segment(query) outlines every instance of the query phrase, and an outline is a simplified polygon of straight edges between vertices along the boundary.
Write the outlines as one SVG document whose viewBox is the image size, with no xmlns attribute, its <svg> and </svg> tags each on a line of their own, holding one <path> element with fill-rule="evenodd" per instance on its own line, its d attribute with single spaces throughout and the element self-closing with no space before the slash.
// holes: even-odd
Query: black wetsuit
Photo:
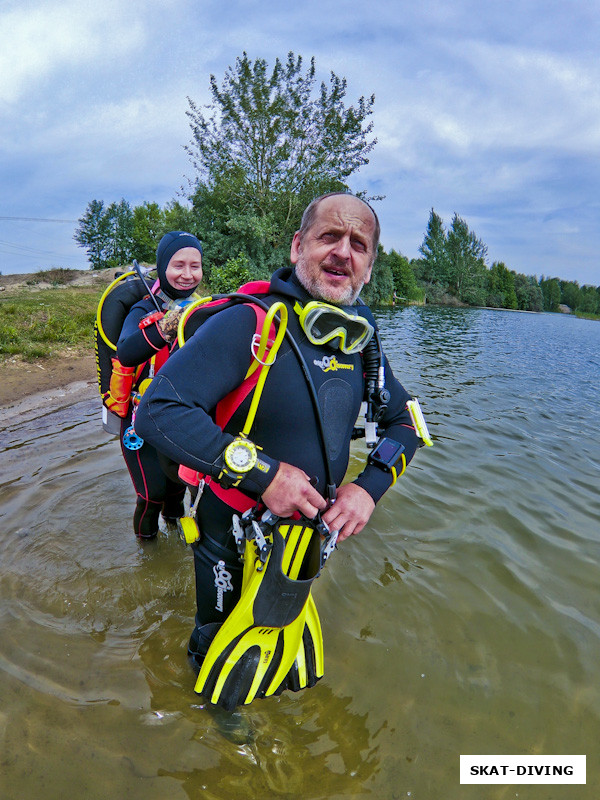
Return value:
<svg viewBox="0 0 600 800">
<path fill-rule="evenodd" d="M 214 422 L 217 403 L 242 383 L 252 360 L 251 342 L 257 326 L 254 309 L 240 305 L 221 311 L 207 320 L 179 351 L 173 354 L 150 386 L 139 407 L 135 423 L 136 431 L 174 461 L 216 478 L 220 471 L 217 460 L 245 423 L 251 397 L 243 401 L 223 431 Z M 268 466 L 268 473 L 254 467 L 238 488 L 256 499 L 272 481 L 280 461 L 289 462 L 317 480 L 316 486 L 325 496 L 326 474 L 323 451 L 307 384 L 295 355 L 285 339 L 266 381 L 249 438 L 261 448 L 260 459 Z M 293 302 L 307 303 L 311 298 L 288 267 L 274 273 L 266 302 L 285 301 L 289 311 L 288 327 L 301 349 L 317 391 L 326 437 L 334 484 L 340 485 L 348 467 L 350 438 L 365 394 L 361 354 L 348 356 L 333 348 L 310 344 L 301 328 Z M 239 597 L 242 573 L 230 528 L 232 509 L 219 500 L 208 487 L 199 503 L 198 518 L 203 539 L 194 547 L 198 612 L 196 618 L 196 651 L 202 653 L 206 648 L 206 641 L 214 632 L 214 624 L 223 621 Z M 407 463 L 419 445 L 405 404 L 410 396 L 395 378 L 385 360 L 386 385 L 392 396 L 381 424 L 388 436 L 404 444 Z M 392 476 L 369 464 L 355 482 L 366 490 L 376 503 L 390 485 Z M 375 325 L 370 311 L 363 305 L 360 311 Z"/>
<path fill-rule="evenodd" d="M 165 518 L 179 518 L 182 514 L 185 489 L 181 484 L 168 478 L 161 464 L 161 458 L 154 447 L 146 442 L 137 450 L 127 449 L 123 443 L 123 434 L 131 424 L 134 406 L 130 404 L 129 412 L 121 423 L 121 449 L 137 495 L 133 523 L 135 534 L 141 538 L 153 538 L 158 530 L 158 520 L 161 509 Z M 165 340 L 156 324 L 152 324 L 142 332 L 139 327 L 139 320 L 157 308 L 148 296 L 132 306 L 125 320 L 117 346 L 117 357 L 124 366 L 145 365 L 135 383 L 134 390 L 146 379 L 150 377 L 152 371 L 151 358 L 156 355 L 155 372 L 166 359 L 168 352 Z"/>
</svg>

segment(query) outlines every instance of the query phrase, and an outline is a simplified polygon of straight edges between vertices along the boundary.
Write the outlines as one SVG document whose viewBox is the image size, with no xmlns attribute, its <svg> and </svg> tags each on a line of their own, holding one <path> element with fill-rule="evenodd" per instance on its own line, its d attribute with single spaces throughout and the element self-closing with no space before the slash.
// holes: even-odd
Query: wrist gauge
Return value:
<svg viewBox="0 0 600 800">
<path fill-rule="evenodd" d="M 242 438 L 236 438 L 227 446 L 223 454 L 223 464 L 221 474 L 219 478 L 220 483 L 227 488 L 231 486 L 236 486 L 253 468 L 256 464 L 257 460 L 257 449 L 253 442 Z"/>
<path fill-rule="evenodd" d="M 373 450 L 369 453 L 368 462 L 387 472 L 391 472 L 396 465 L 402 458 L 405 449 L 403 445 L 390 438 L 381 438 Z"/>
</svg>

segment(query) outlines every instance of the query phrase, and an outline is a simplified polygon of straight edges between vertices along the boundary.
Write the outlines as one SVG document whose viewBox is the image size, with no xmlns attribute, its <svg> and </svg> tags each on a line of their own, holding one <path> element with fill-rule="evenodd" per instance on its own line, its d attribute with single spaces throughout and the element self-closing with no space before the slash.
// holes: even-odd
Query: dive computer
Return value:
<svg viewBox="0 0 600 800">
<path fill-rule="evenodd" d="M 383 437 L 369 454 L 367 462 L 387 472 L 391 472 L 395 468 L 397 463 L 402 460 L 405 448 L 402 444 L 392 439 Z"/>
<path fill-rule="evenodd" d="M 257 449 L 253 442 L 242 437 L 238 437 L 231 442 L 226 448 L 223 454 L 223 464 L 221 468 L 221 472 L 217 479 L 224 488 L 230 488 L 239 484 L 255 466 L 257 461 Z"/>
</svg>

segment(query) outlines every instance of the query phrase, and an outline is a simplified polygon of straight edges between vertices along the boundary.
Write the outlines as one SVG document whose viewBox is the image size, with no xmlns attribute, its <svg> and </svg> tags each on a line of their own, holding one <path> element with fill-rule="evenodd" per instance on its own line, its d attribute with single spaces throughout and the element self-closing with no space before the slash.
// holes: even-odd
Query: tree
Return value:
<svg viewBox="0 0 600 800">
<path fill-rule="evenodd" d="M 472 304 L 482 304 L 486 301 L 484 288 L 486 275 L 485 259 L 487 255 L 487 246 L 469 228 L 465 220 L 455 213 L 447 237 L 446 248 L 449 264 L 448 271 L 449 284 L 459 299 Z"/>
<path fill-rule="evenodd" d="M 157 245 L 165 229 L 165 214 L 157 203 L 144 202 L 142 206 L 136 206 L 133 210 L 132 246 L 133 256 L 140 261 L 148 263 L 154 263 Z"/>
<path fill-rule="evenodd" d="M 518 308 L 522 310 L 539 312 L 543 310 L 543 296 L 542 291 L 535 277 L 514 272 L 515 290 L 518 303 Z"/>
<path fill-rule="evenodd" d="M 291 238 L 304 209 L 315 196 L 329 191 L 347 190 L 347 178 L 368 162 L 368 155 L 376 143 L 369 139 L 373 125 L 365 122 L 372 111 L 375 97 L 360 97 L 356 105 L 346 105 L 347 82 L 332 72 L 327 86 L 323 81 L 317 93 L 315 60 L 305 70 L 302 57 L 290 52 L 285 63 L 276 58 L 272 71 L 263 59 L 250 60 L 245 52 L 226 72 L 220 86 L 213 74 L 210 78 L 211 102 L 205 112 L 188 97 L 192 139 L 187 151 L 195 171 L 192 198 L 194 211 L 200 223 L 210 259 L 221 263 L 243 251 L 264 273 L 286 261 Z"/>
<path fill-rule="evenodd" d="M 544 279 L 543 276 L 539 283 L 543 297 L 543 310 L 549 312 L 558 312 L 558 306 L 561 302 L 561 290 L 559 281 L 555 278 L 549 279 Z"/>
<path fill-rule="evenodd" d="M 426 282 L 447 285 L 449 274 L 449 268 L 447 246 L 447 237 L 441 217 L 432 208 L 429 217 L 427 228 L 423 242 L 418 251 L 423 255 L 423 259 L 419 261 L 419 278 Z"/>
<path fill-rule="evenodd" d="M 251 280 L 251 275 L 249 269 L 249 263 L 245 254 L 240 253 L 237 258 L 230 258 L 223 267 L 214 267 L 211 272 L 211 291 L 214 293 L 222 293 L 235 292 L 239 286 Z"/>
<path fill-rule="evenodd" d="M 111 267 L 119 267 L 131 262 L 134 255 L 133 239 L 134 221 L 133 211 L 127 200 L 123 199 L 118 203 L 111 203 L 107 210 L 112 235 L 111 240 L 110 253 L 106 263 Z"/>
<path fill-rule="evenodd" d="M 74 238 L 80 246 L 86 247 L 90 263 L 93 269 L 124 266 L 136 258 L 147 263 L 154 263 L 157 245 L 163 235 L 170 230 L 185 230 L 201 238 L 196 217 L 191 208 L 174 201 L 167 204 L 163 210 L 156 202 L 146 202 L 132 209 L 128 202 L 123 199 L 118 203 L 113 202 L 105 208 L 103 201 L 94 200 L 89 203 L 85 213 L 79 220 Z"/>
<path fill-rule="evenodd" d="M 110 224 L 104 208 L 104 202 L 94 199 L 88 205 L 83 215 L 78 221 L 78 226 L 73 237 L 78 245 L 85 248 L 92 269 L 97 270 L 106 266 L 107 251 L 110 246 L 111 234 Z"/>
<path fill-rule="evenodd" d="M 561 291 L 561 302 L 566 305 L 572 310 L 576 310 L 580 305 L 582 298 L 582 292 L 577 281 L 560 281 Z"/>
<path fill-rule="evenodd" d="M 361 291 L 361 299 L 369 305 L 377 305 L 391 303 L 392 298 L 394 291 L 394 282 L 392 272 L 387 255 L 382 245 L 379 243 L 377 256 L 374 262 L 370 281 Z"/>
<path fill-rule="evenodd" d="M 413 300 L 422 299 L 423 294 L 422 290 L 418 287 L 414 271 L 411 266 L 407 258 L 397 251 L 393 249 L 385 256 L 390 267 L 392 275 L 394 291 L 398 299 L 407 300 Z"/>
<path fill-rule="evenodd" d="M 588 314 L 598 314 L 600 310 L 600 293 L 598 289 L 589 285 L 584 285 L 581 289 L 581 301 L 578 310 L 583 313 Z"/>
<path fill-rule="evenodd" d="M 494 262 L 487 275 L 487 288 L 488 294 L 487 301 L 487 305 L 494 307 L 514 309 L 518 308 L 518 303 L 515 290 L 514 273 L 509 270 L 503 262 Z"/>
<path fill-rule="evenodd" d="M 197 218 L 192 207 L 183 205 L 177 201 L 170 201 L 165 207 L 163 213 L 163 228 L 161 232 L 161 236 L 170 231 L 177 230 L 185 231 L 193 234 L 200 240 L 202 240 L 202 235 Z"/>
<path fill-rule="evenodd" d="M 103 201 L 92 200 L 83 215 L 79 220 L 79 224 L 74 236 L 76 242 L 87 249 L 88 257 L 93 269 L 100 269 L 108 267 L 119 267 L 131 262 L 134 255 L 134 214 L 128 202 L 123 199 L 118 203 L 113 202 L 105 209 Z"/>
</svg>

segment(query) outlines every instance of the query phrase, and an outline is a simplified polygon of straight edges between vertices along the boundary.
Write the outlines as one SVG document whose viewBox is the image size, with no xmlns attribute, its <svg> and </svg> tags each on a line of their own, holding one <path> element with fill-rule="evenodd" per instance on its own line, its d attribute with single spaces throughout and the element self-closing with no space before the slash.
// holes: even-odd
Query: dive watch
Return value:
<svg viewBox="0 0 600 800">
<path fill-rule="evenodd" d="M 257 461 L 257 449 L 253 442 L 242 437 L 238 437 L 231 442 L 225 449 L 223 453 L 223 462 L 220 473 L 217 479 L 224 488 L 230 488 L 239 484 L 255 466 Z"/>
</svg>

